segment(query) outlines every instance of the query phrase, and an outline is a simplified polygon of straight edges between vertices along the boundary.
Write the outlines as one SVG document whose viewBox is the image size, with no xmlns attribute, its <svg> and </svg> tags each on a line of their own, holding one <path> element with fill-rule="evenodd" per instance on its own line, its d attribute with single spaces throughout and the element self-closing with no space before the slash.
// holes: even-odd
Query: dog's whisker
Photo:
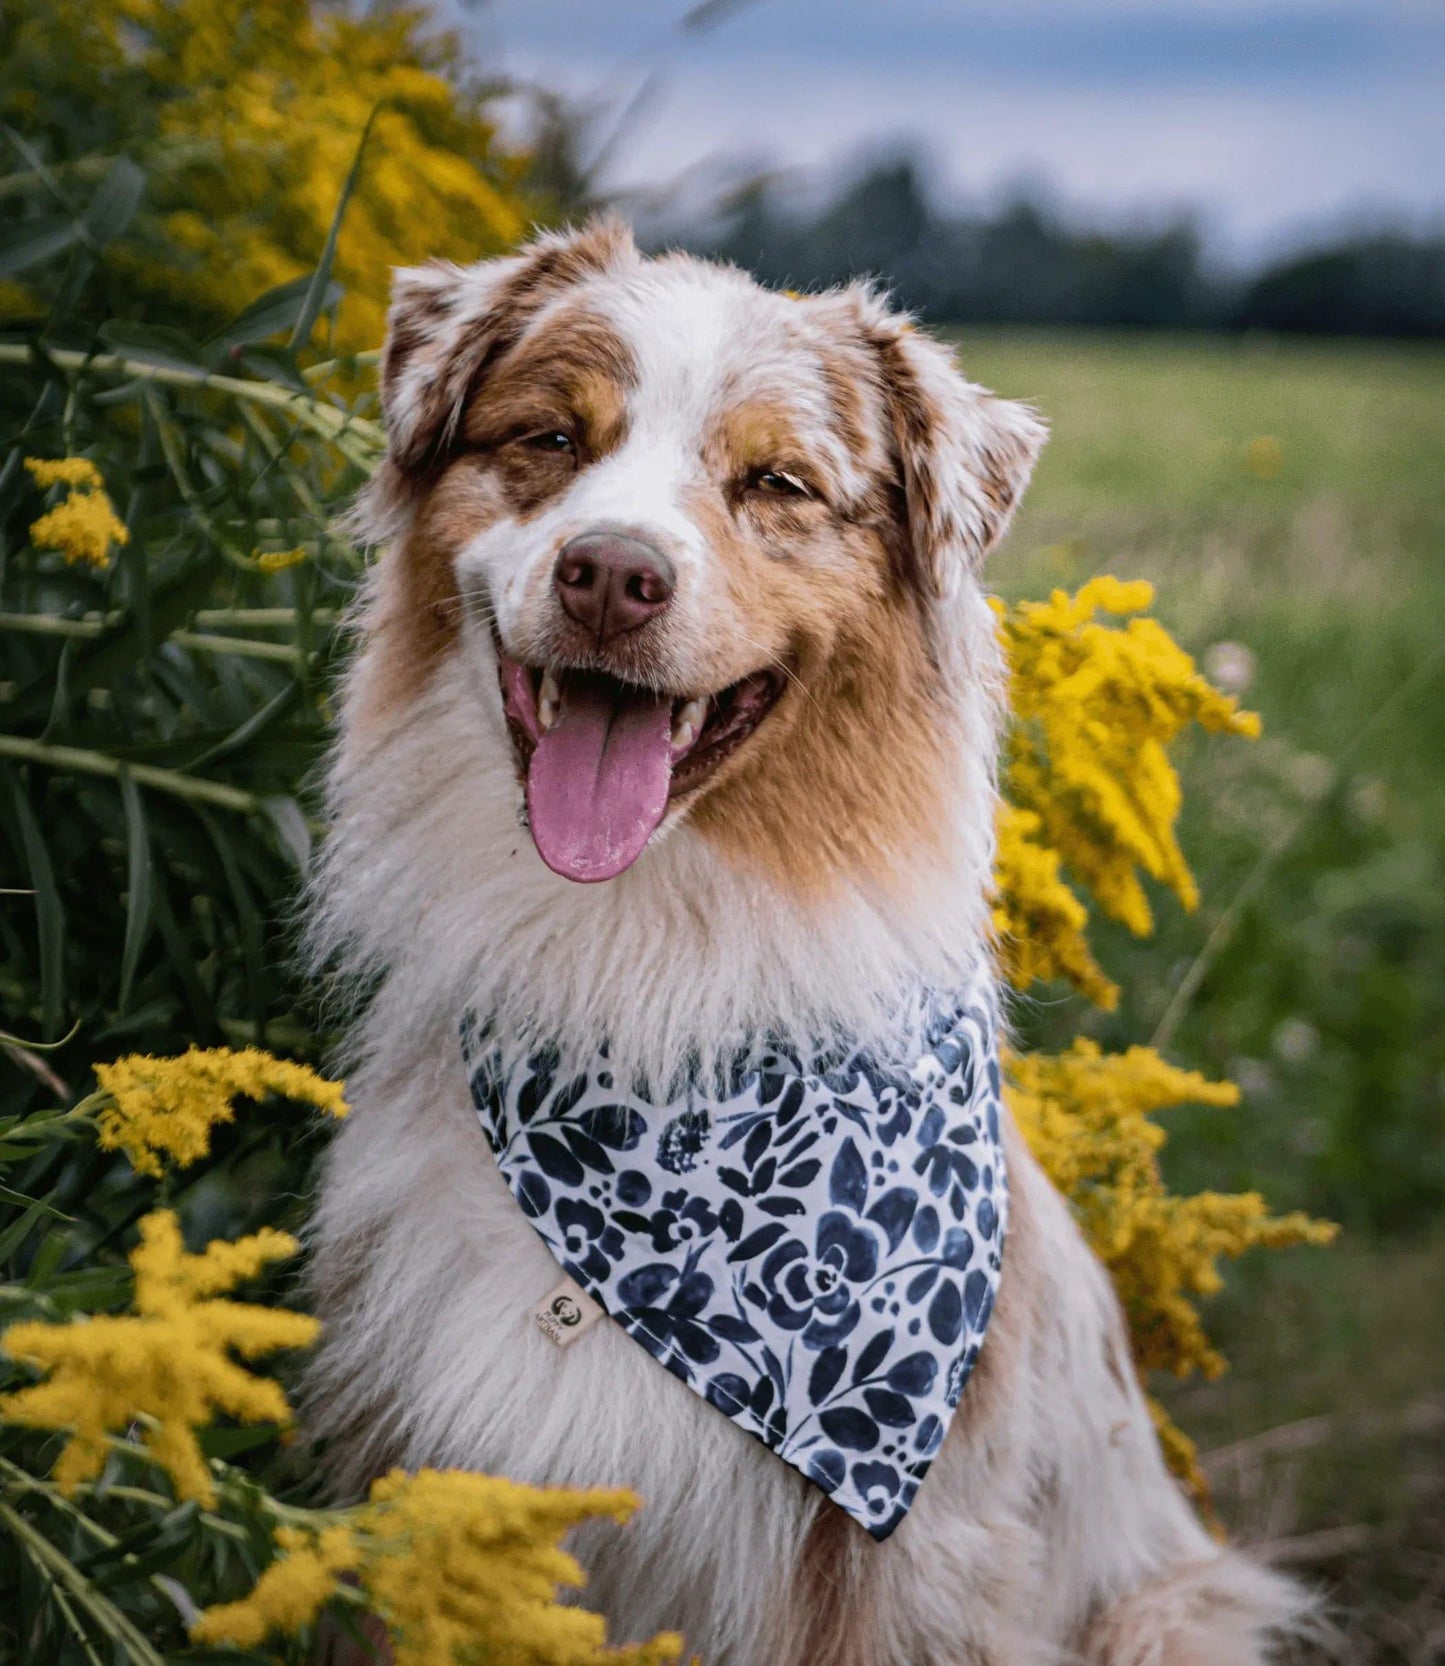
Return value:
<svg viewBox="0 0 1445 1666">
<path fill-rule="evenodd" d="M 817 701 L 808 688 L 783 659 L 764 645 L 739 631 L 740 638 L 750 646 L 762 653 L 787 678 L 795 684 L 799 690 L 816 708 L 821 711 Z"/>
</svg>

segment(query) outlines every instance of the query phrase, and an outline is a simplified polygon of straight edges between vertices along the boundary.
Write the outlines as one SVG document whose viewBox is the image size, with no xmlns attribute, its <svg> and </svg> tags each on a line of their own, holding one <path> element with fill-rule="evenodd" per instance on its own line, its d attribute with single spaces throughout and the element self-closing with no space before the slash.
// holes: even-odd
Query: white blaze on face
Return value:
<svg viewBox="0 0 1445 1666">
<path fill-rule="evenodd" d="M 648 679 L 655 692 L 575 670 L 544 682 L 537 739 L 529 761 L 527 795 L 531 827 L 539 852 L 557 872 L 580 882 L 610 879 L 634 862 L 667 812 L 673 766 L 700 736 L 704 708 L 692 695 L 687 668 L 697 663 L 708 636 L 708 620 L 726 588 L 725 574 L 689 504 L 710 483 L 705 449 L 720 412 L 748 378 L 749 321 L 756 327 L 755 297 L 706 273 L 682 271 L 620 281 L 601 279 L 577 298 L 613 326 L 636 371 L 626 396 L 624 435 L 616 449 L 584 464 L 572 485 L 539 513 L 493 526 L 468 545 L 458 565 L 464 589 L 479 576 L 494 599 L 497 626 L 504 644 L 524 638 L 540 619 L 557 624 L 553 576 L 560 553 L 576 539 L 597 534 L 620 534 L 656 549 L 672 568 L 676 585 Z M 549 316 L 543 313 L 528 338 L 545 336 Z"/>
</svg>

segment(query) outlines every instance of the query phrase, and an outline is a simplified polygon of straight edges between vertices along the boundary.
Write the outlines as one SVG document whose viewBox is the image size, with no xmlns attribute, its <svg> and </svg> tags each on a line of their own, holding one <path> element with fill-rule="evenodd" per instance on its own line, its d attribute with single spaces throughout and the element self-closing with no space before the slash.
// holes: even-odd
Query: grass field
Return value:
<svg viewBox="0 0 1445 1666">
<path fill-rule="evenodd" d="M 1102 957 L 1127 992 L 1118 1014 L 1090 1014 L 1075 1000 L 1039 1001 L 1024 1023 L 1051 1043 L 1082 1028 L 1117 1046 L 1156 1035 L 1181 979 L 1223 916 L 1235 924 L 1192 1003 L 1164 1035 L 1175 1058 L 1240 1081 L 1246 1098 L 1239 1112 L 1176 1112 L 1165 1166 L 1182 1188 L 1259 1186 L 1276 1204 L 1309 1207 L 1344 1223 L 1337 1247 L 1257 1256 L 1235 1270 L 1211 1317 L 1233 1369 L 1220 1383 L 1180 1385 L 1165 1398 L 1207 1453 L 1225 1521 L 1328 1585 L 1353 1660 L 1421 1663 L 1445 1659 L 1445 955 L 1445 356 L 1435 349 L 972 332 L 960 338 L 964 365 L 979 382 L 1038 403 L 1054 431 L 1029 500 L 991 578 L 1011 598 L 1106 571 L 1155 581 L 1158 613 L 1190 651 L 1246 682 L 1244 698 L 1264 716 L 1263 741 L 1203 741 L 1186 754 L 1184 840 L 1205 899 L 1193 918 L 1161 898 L 1154 939 L 1101 932 Z"/>
</svg>

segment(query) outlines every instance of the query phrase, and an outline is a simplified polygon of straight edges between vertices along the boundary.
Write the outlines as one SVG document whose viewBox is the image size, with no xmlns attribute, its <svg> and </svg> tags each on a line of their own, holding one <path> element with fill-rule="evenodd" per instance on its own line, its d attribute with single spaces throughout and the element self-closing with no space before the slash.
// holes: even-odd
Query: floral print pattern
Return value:
<svg viewBox="0 0 1445 1666">
<path fill-rule="evenodd" d="M 560 1263 L 642 1347 L 701 1396 L 807 1476 L 880 1541 L 901 1522 L 941 1445 L 981 1346 L 1001 1273 L 1008 1196 L 999 1126 L 996 996 L 989 970 L 981 966 L 963 996 L 920 1008 L 912 1066 L 883 1064 L 869 1051 L 820 1050 L 811 1058 L 773 1049 L 739 1063 L 721 1092 L 694 1081 L 665 1106 L 615 1078 L 603 1049 L 583 1072 L 562 1072 L 555 1057 L 539 1055 L 511 1065 L 475 1018 L 463 1023 L 464 1058 L 482 1127 L 513 1195 Z"/>
</svg>

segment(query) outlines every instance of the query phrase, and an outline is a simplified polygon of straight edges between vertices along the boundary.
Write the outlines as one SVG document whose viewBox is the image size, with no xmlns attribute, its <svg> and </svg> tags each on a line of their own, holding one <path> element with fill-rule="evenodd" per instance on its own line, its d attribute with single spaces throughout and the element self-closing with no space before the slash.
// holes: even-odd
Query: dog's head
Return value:
<svg viewBox="0 0 1445 1666">
<path fill-rule="evenodd" d="M 381 374 L 390 455 L 370 495 L 397 528 L 388 570 L 386 699 L 415 700 L 449 656 L 463 656 L 484 673 L 475 724 L 511 752 L 533 839 L 544 863 L 572 881 L 608 880 L 635 863 L 659 828 L 685 819 L 717 845 L 814 889 L 839 872 L 885 868 L 943 831 L 939 809 L 957 739 L 958 636 L 978 635 L 980 561 L 1006 528 L 1044 435 L 1033 412 L 966 383 L 947 352 L 863 287 L 800 298 L 767 291 L 739 272 L 685 257 L 643 258 L 620 226 L 605 222 L 469 268 L 433 264 L 398 274 Z"/>
</svg>

